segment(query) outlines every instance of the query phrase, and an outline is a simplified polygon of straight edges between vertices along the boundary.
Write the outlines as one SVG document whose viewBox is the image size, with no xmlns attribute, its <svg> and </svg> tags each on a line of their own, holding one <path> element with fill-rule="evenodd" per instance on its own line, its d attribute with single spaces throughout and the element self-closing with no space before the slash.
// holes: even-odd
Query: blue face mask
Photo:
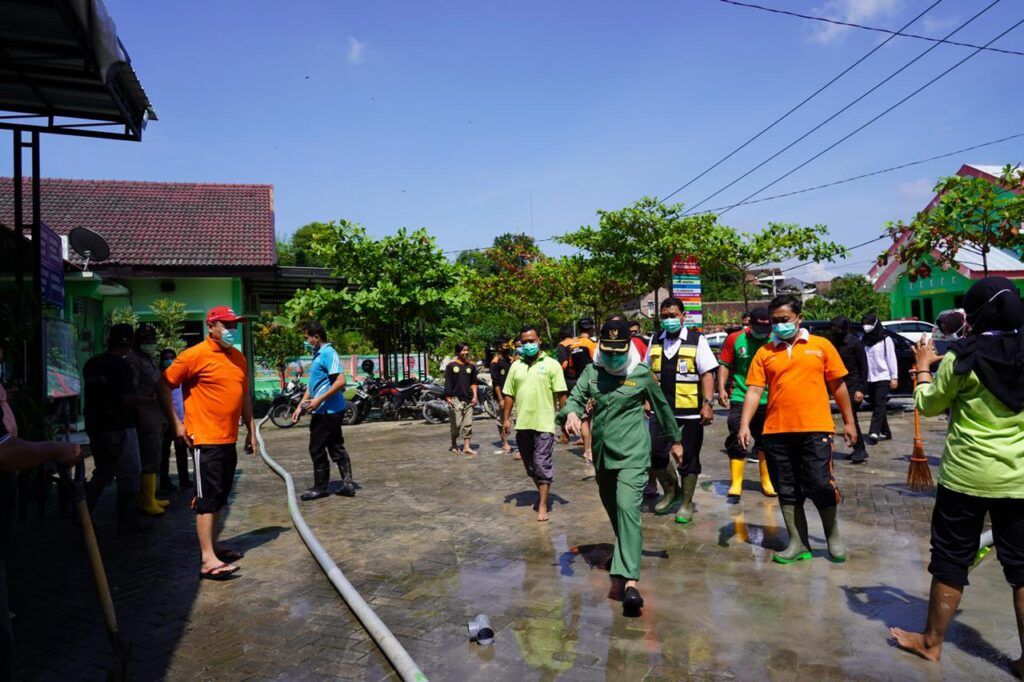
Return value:
<svg viewBox="0 0 1024 682">
<path fill-rule="evenodd" d="M 519 350 L 520 354 L 525 357 L 529 358 L 534 357 L 538 354 L 539 350 L 539 344 L 535 342 L 531 342 L 529 343 L 523 343 Z"/>
<path fill-rule="evenodd" d="M 235 339 L 235 330 L 229 329 L 223 329 L 221 337 L 221 341 L 228 344 L 233 344 Z"/>
<path fill-rule="evenodd" d="M 316 347 L 308 341 L 304 341 L 304 346 L 306 350 L 310 352 L 314 352 L 316 351 Z"/>
<path fill-rule="evenodd" d="M 166 370 L 168 368 L 173 364 L 173 360 L 167 359 L 169 360 L 164 360 L 162 363 L 162 369 Z"/>
<path fill-rule="evenodd" d="M 791 322 L 773 324 L 773 332 L 777 338 L 785 340 L 791 339 L 797 335 L 799 329 L 796 323 Z"/>
<path fill-rule="evenodd" d="M 682 321 L 678 318 L 665 318 L 661 320 L 661 328 L 668 333 L 673 334 L 679 332 L 682 327 Z"/>
<path fill-rule="evenodd" d="M 602 356 L 602 361 L 607 370 L 618 371 L 625 367 L 628 361 L 628 353 L 604 353 Z"/>
</svg>

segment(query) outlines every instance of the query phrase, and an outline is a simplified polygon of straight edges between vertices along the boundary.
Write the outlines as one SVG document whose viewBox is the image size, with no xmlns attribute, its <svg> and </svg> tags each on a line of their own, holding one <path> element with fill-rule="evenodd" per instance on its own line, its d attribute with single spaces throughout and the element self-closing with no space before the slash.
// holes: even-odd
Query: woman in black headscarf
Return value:
<svg viewBox="0 0 1024 682">
<path fill-rule="evenodd" d="M 887 333 L 878 316 L 872 312 L 863 317 L 862 322 L 864 333 L 863 340 L 867 361 L 867 388 L 873 409 L 867 441 L 874 446 L 880 438 L 891 439 L 892 435 L 887 419 L 887 409 L 890 392 L 898 387 L 898 368 L 894 341 Z"/>
<path fill-rule="evenodd" d="M 857 416 L 857 410 L 864 399 L 867 390 L 867 359 L 864 345 L 860 339 L 850 331 L 851 324 L 848 318 L 840 315 L 831 320 L 831 333 L 833 344 L 838 351 L 848 373 L 844 378 L 853 406 L 854 421 L 857 429 L 857 441 L 854 445 L 850 458 L 851 463 L 858 464 L 865 462 L 868 458 L 864 440 Z"/>
<path fill-rule="evenodd" d="M 964 306 L 971 334 L 949 348 L 933 378 L 930 367 L 939 360 L 930 338 L 924 336 L 915 348 L 918 380 L 914 403 L 925 417 L 951 411 L 932 520 L 931 559 L 928 569 L 932 576 L 928 615 L 924 632 L 915 634 L 894 627 L 890 632 L 899 646 L 930 660 L 939 660 L 944 636 L 959 605 L 969 570 L 978 550 L 986 513 L 990 516 L 997 555 L 1012 591 L 1020 638 L 1024 648 L 1024 336 L 1024 303 L 1012 281 L 992 276 L 975 283 L 966 295 Z M 1024 676 L 1024 655 L 1010 664 L 1018 677 Z"/>
</svg>

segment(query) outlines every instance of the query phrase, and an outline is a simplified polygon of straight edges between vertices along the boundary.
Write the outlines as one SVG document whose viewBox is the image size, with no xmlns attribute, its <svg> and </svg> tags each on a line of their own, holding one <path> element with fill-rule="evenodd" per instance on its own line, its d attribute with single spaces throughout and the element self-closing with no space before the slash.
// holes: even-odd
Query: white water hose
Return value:
<svg viewBox="0 0 1024 682">
<path fill-rule="evenodd" d="M 405 682 L 426 682 L 427 678 L 402 645 L 347 579 L 311 531 L 299 510 L 293 480 L 290 474 L 269 456 L 260 428 L 269 419 L 265 417 L 257 424 L 256 435 L 262 459 L 286 484 L 289 510 L 292 522 L 315 559 L 345 602 L 380 648 L 397 672 Z"/>
</svg>

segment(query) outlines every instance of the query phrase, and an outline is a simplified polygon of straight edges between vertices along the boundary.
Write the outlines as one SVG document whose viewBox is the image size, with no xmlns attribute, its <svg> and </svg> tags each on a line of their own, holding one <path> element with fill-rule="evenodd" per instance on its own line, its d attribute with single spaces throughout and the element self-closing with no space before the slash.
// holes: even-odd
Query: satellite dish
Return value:
<svg viewBox="0 0 1024 682">
<path fill-rule="evenodd" d="M 78 227 L 71 230 L 69 234 L 69 242 L 74 251 L 85 260 L 84 270 L 88 271 L 90 261 L 100 262 L 109 258 L 110 252 L 109 245 L 103 237 L 85 227 Z"/>
</svg>

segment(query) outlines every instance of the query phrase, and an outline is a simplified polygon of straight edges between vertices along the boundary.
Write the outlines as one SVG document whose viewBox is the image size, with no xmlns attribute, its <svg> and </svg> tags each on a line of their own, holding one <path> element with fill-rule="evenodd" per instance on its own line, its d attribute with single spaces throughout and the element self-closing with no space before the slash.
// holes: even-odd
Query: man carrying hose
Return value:
<svg viewBox="0 0 1024 682">
<path fill-rule="evenodd" d="M 200 579 L 227 580 L 239 569 L 230 562 L 241 558 L 241 553 L 216 545 L 221 509 L 227 504 L 237 464 L 236 444 L 240 416 L 248 430 L 247 441 L 254 455 L 257 447 L 246 361 L 241 352 L 233 347 L 238 323 L 246 321 L 225 305 L 209 310 L 207 317 L 207 339 L 182 352 L 165 371 L 159 395 L 168 423 L 174 425 L 176 437 L 193 449 L 195 476 L 195 494 L 192 502 L 201 554 Z M 171 390 L 179 386 L 183 388 L 186 421 L 181 421 L 174 412 Z"/>
</svg>

